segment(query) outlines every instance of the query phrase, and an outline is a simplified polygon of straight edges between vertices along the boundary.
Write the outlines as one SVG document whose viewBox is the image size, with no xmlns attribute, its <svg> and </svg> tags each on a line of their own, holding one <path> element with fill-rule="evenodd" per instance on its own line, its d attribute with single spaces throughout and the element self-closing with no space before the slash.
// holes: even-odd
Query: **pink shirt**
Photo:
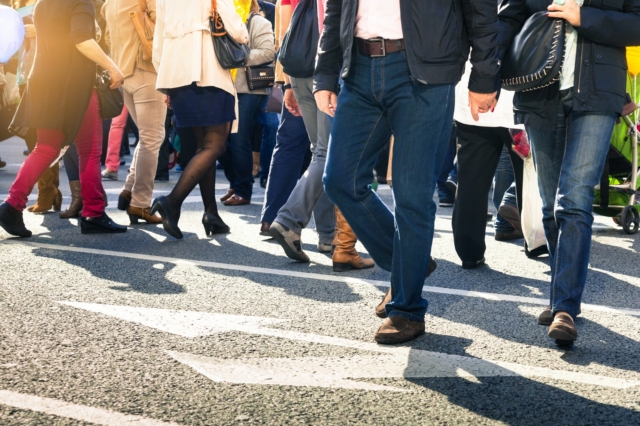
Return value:
<svg viewBox="0 0 640 426">
<path fill-rule="evenodd" d="M 400 0 L 360 0 L 357 13 L 355 32 L 356 37 L 364 39 L 381 38 L 394 40 L 403 38 L 403 35 L 400 10 Z"/>
</svg>

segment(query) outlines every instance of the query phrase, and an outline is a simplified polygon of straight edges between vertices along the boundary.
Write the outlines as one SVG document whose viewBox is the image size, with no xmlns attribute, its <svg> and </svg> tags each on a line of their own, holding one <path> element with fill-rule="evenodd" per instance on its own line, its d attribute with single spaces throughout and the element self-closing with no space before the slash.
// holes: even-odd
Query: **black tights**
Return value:
<svg viewBox="0 0 640 426">
<path fill-rule="evenodd" d="M 217 216 L 218 214 L 215 196 L 216 160 L 225 152 L 230 128 L 230 122 L 221 125 L 206 127 L 193 127 L 197 142 L 198 149 L 195 155 L 189 162 L 170 194 L 166 197 L 169 205 L 171 217 L 177 221 L 180 216 L 181 205 L 198 183 L 206 212 Z"/>
</svg>

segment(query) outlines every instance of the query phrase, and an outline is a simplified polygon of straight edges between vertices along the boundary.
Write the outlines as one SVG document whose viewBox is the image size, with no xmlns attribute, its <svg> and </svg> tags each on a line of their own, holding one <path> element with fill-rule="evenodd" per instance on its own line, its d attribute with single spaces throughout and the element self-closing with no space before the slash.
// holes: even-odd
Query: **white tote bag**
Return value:
<svg viewBox="0 0 640 426">
<path fill-rule="evenodd" d="M 539 190 L 537 177 L 537 173 L 535 169 L 533 158 L 530 156 L 524 160 L 523 195 L 523 204 L 521 222 L 522 229 L 529 252 L 546 244 L 546 239 L 543 227 L 542 218 L 542 201 Z"/>
</svg>

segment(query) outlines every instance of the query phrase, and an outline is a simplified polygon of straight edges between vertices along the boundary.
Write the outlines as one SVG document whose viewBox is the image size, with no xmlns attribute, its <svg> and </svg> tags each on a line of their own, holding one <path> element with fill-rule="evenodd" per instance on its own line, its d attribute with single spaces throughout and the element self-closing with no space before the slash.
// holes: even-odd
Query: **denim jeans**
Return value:
<svg viewBox="0 0 640 426">
<path fill-rule="evenodd" d="M 510 205 L 517 208 L 516 189 L 515 176 L 508 147 L 504 146 L 498 164 L 494 178 L 494 188 L 492 200 L 497 211 L 501 205 Z M 495 232 L 510 232 L 514 230 L 513 226 L 498 214 L 494 223 L 494 228 Z"/>
<path fill-rule="evenodd" d="M 305 157 L 310 145 L 309 138 L 302 117 L 297 117 L 291 114 L 287 109 L 283 108 L 280 125 L 277 132 L 276 143 L 271 160 L 270 171 L 268 177 L 262 212 L 261 222 L 273 223 L 280 208 L 285 204 L 301 175 Z"/>
<path fill-rule="evenodd" d="M 80 179 L 79 160 L 76 145 L 74 141 L 69 147 L 66 151 L 62 158 L 66 173 L 69 181 L 77 181 Z"/>
<path fill-rule="evenodd" d="M 253 185 L 254 181 L 252 173 L 253 167 L 252 144 L 253 130 L 260 114 L 261 107 L 268 96 L 264 95 L 244 94 L 238 94 L 239 125 L 237 133 L 232 133 L 229 137 L 228 148 L 218 161 L 223 165 L 225 175 L 230 183 L 230 188 L 233 189 L 235 194 L 247 200 L 251 200 Z"/>
<path fill-rule="evenodd" d="M 258 117 L 258 121 L 262 126 L 262 142 L 260 152 L 260 168 L 259 177 L 262 179 L 267 179 L 269 175 L 271 160 L 276 142 L 276 136 L 279 124 L 279 119 L 278 114 L 265 111 L 266 105 L 268 98 L 266 97 L 260 109 L 260 114 Z"/>
<path fill-rule="evenodd" d="M 453 126 L 451 132 L 448 149 L 438 178 L 437 185 L 438 196 L 439 200 L 454 200 L 455 195 L 445 184 L 447 180 L 452 172 L 453 172 L 457 178 L 457 169 L 454 163 L 456 155 L 457 127 Z"/>
<path fill-rule="evenodd" d="M 330 198 L 340 209 L 360 240 L 379 266 L 391 272 L 392 301 L 385 307 L 389 316 L 401 316 L 416 321 L 423 321 L 429 303 L 421 295 L 430 259 L 436 208 L 433 195 L 450 139 L 454 102 L 454 85 L 426 85 L 412 81 L 404 52 L 398 52 L 374 59 L 355 52 L 352 68 L 339 95 L 324 180 L 326 190 Z M 395 200 L 395 216 L 371 188 L 374 164 L 393 133 L 395 140 L 393 155 L 393 193 Z"/>
<path fill-rule="evenodd" d="M 592 206 L 594 199 L 594 187 L 599 183 L 617 114 L 610 112 L 572 112 L 573 93 L 570 89 L 560 92 L 560 106 L 555 130 L 527 127 L 527 132 L 532 145 L 534 159 L 538 175 L 538 181 L 543 204 L 543 222 L 550 256 L 551 274 L 550 304 L 553 312 L 565 311 L 574 317 L 578 315 L 586 279 L 590 254 L 593 221 Z"/>
<path fill-rule="evenodd" d="M 320 244 L 332 244 L 335 228 L 335 208 L 325 193 L 322 180 L 331 130 L 331 122 L 329 116 L 318 109 L 313 94 L 313 78 L 295 78 L 291 77 L 292 88 L 301 110 L 304 123 L 308 133 L 313 155 L 311 162 L 307 170 L 297 183 L 286 203 L 282 206 L 275 221 L 287 227 L 296 233 L 300 234 L 302 229 L 306 227 L 313 215 Z"/>
</svg>

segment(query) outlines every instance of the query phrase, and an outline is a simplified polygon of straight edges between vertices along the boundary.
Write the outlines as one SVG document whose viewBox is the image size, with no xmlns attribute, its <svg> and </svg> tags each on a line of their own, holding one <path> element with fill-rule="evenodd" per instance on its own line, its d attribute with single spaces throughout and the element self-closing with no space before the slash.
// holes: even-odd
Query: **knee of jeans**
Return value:
<svg viewBox="0 0 640 426">
<path fill-rule="evenodd" d="M 336 173 L 330 170 L 325 170 L 325 174 L 323 176 L 323 181 L 325 192 L 331 201 L 335 204 L 339 200 L 347 195 L 345 189 L 344 180 L 340 173 Z"/>
</svg>

